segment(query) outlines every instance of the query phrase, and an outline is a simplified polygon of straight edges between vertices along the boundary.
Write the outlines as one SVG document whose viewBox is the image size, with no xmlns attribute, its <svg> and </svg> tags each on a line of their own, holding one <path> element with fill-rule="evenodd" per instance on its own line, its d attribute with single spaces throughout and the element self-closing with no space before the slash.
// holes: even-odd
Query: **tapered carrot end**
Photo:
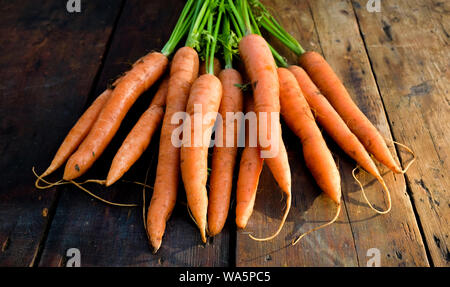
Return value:
<svg viewBox="0 0 450 287">
<path fill-rule="evenodd" d="M 200 230 L 202 242 L 205 243 L 206 243 L 207 239 L 206 241 L 206 233 L 205 228 L 201 228 Z"/>
<path fill-rule="evenodd" d="M 160 247 L 162 242 L 161 240 L 153 240 L 152 239 L 151 244 L 153 248 L 153 254 L 156 254 Z"/>
<path fill-rule="evenodd" d="M 245 218 L 236 218 L 236 224 L 238 228 L 243 229 L 246 227 L 248 220 Z"/>
<path fill-rule="evenodd" d="M 82 175 L 82 174 L 80 171 L 80 166 L 69 159 L 65 167 L 63 177 L 64 180 L 69 181 L 74 179 Z"/>
<path fill-rule="evenodd" d="M 120 177 L 116 175 L 111 173 L 111 170 L 109 174 L 108 172 L 108 174 L 105 184 L 107 187 L 110 186 L 116 182 Z"/>
</svg>

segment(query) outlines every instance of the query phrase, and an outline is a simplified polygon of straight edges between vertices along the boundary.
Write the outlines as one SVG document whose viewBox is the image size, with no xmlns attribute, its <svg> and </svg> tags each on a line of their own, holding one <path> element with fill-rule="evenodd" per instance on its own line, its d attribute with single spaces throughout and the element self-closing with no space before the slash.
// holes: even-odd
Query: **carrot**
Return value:
<svg viewBox="0 0 450 287">
<path fill-rule="evenodd" d="M 53 159 L 50 165 L 44 173 L 39 177 L 44 177 L 50 174 L 60 167 L 70 156 L 76 149 L 90 131 L 101 110 L 109 98 L 112 92 L 112 89 L 106 89 L 103 93 L 99 95 L 96 99 L 91 105 L 83 114 L 69 132 L 60 146 Z"/>
<path fill-rule="evenodd" d="M 222 97 L 222 85 L 220 79 L 215 76 L 213 62 L 217 40 L 218 32 L 223 12 L 223 0 L 222 0 L 219 5 L 214 31 L 213 30 L 213 11 L 208 9 L 207 26 L 207 31 L 212 37 L 208 38 L 206 45 L 206 73 L 198 77 L 192 85 L 186 109 L 187 116 L 190 120 L 190 125 L 183 134 L 183 143 L 181 149 L 181 174 L 185 189 L 189 209 L 196 224 L 200 231 L 201 238 L 204 243 L 206 242 L 207 213 L 208 209 L 208 198 L 206 186 L 208 175 L 208 150 L 210 143 L 211 136 Z M 189 132 L 189 141 L 187 138 Z"/>
<path fill-rule="evenodd" d="M 215 146 L 213 151 L 212 160 L 212 166 L 210 178 L 210 187 L 208 211 L 208 230 L 211 237 L 217 234 L 222 230 L 228 214 L 233 180 L 233 173 L 238 149 L 237 140 L 240 128 L 240 121 L 235 126 L 235 121 L 233 117 L 227 116 L 227 113 L 234 113 L 242 112 L 243 106 L 243 97 L 241 89 L 235 85 L 242 85 L 242 79 L 240 74 L 236 69 L 228 68 L 219 73 L 219 78 L 222 84 L 223 94 L 220 105 L 219 112 L 222 118 L 222 128 L 216 129 L 216 134 L 221 139 L 223 146 Z M 234 139 L 233 146 L 230 147 L 226 146 L 227 140 L 227 128 L 233 127 L 234 133 L 233 135 Z"/>
<path fill-rule="evenodd" d="M 397 173 L 401 173 L 402 169 L 395 161 L 380 133 L 353 101 L 345 87 L 332 69 L 323 57 L 319 53 L 313 52 L 305 52 L 299 58 L 299 63 L 306 71 L 312 80 L 347 124 L 350 129 L 358 138 L 369 152 L 373 154 L 376 159 L 385 165 L 390 169 Z"/>
<path fill-rule="evenodd" d="M 148 209 L 147 220 L 147 230 L 150 240 L 155 252 L 159 249 L 165 229 L 166 223 L 175 205 L 177 194 L 179 178 L 180 162 L 180 149 L 172 144 L 172 132 L 179 126 L 171 123 L 172 116 L 178 112 L 184 112 L 189 93 L 190 87 L 198 75 L 199 63 L 198 55 L 196 51 L 189 47 L 182 47 L 176 53 L 172 61 L 166 101 L 166 107 L 161 130 L 158 159 L 155 183 L 152 198 Z"/>
<path fill-rule="evenodd" d="M 168 60 L 164 54 L 156 52 L 151 52 L 136 62 L 132 69 L 126 73 L 111 94 L 107 102 L 103 108 L 89 133 L 81 144 L 78 149 L 69 159 L 66 165 L 63 178 L 66 180 L 72 180 L 84 174 L 101 154 L 114 136 L 126 114 L 138 97 L 156 81 L 160 78 L 167 66 Z"/>
<path fill-rule="evenodd" d="M 126 173 L 132 165 L 136 162 L 148 146 L 154 133 L 159 126 L 163 117 L 166 98 L 168 87 L 168 80 L 166 77 L 163 81 L 151 102 L 150 106 L 141 116 L 120 147 L 113 160 L 106 180 L 106 186 L 110 186 Z"/>
<path fill-rule="evenodd" d="M 216 76 L 218 76 L 222 69 L 221 64 L 219 60 L 220 59 L 214 58 L 214 73 L 212 73 Z M 207 73 L 206 68 L 206 61 L 202 61 L 199 68 L 199 75 L 202 75 Z"/>
<path fill-rule="evenodd" d="M 287 68 L 278 68 L 278 72 L 280 84 L 280 91 L 281 113 L 287 124 L 294 133 L 301 139 L 305 163 L 319 186 L 337 205 L 336 214 L 332 220 L 301 235 L 293 243 L 294 245 L 304 236 L 316 230 L 320 229 L 329 225 L 336 221 L 341 211 L 341 183 L 338 169 L 330 151 L 327 146 L 315 121 L 309 106 L 300 88 L 294 75 Z"/>
<path fill-rule="evenodd" d="M 293 74 L 287 68 L 278 68 L 278 72 L 280 85 L 280 93 L 281 113 L 286 123 L 289 127 L 302 141 L 303 152 L 306 164 L 320 188 L 338 204 L 340 204 L 341 196 L 341 182 L 339 172 L 335 162 L 315 121 L 309 106 Z"/>
<path fill-rule="evenodd" d="M 241 156 L 236 193 L 236 224 L 238 228 L 245 228 L 250 217 L 253 211 L 260 175 L 263 167 L 264 160 L 260 156 L 260 152 L 258 147 L 249 146 L 248 137 L 249 130 L 247 126 L 246 131 L 246 145 Z M 254 112 L 254 103 L 251 95 L 245 98 L 245 102 L 246 112 Z"/>
<path fill-rule="evenodd" d="M 356 136 L 351 131 L 339 115 L 324 96 L 323 96 L 304 70 L 300 67 L 296 66 L 290 66 L 289 69 L 295 76 L 308 103 L 312 110 L 315 111 L 315 117 L 320 124 L 339 146 L 363 168 L 377 179 L 383 187 L 388 196 L 388 207 L 384 212 L 373 208 L 377 213 L 385 213 L 389 211 L 391 206 L 391 203 L 388 189 L 376 165 L 364 147 Z M 372 207 L 369 201 L 366 202 Z"/>
<path fill-rule="evenodd" d="M 242 38 L 239 44 L 239 51 L 249 77 L 252 83 L 255 105 L 255 110 L 257 114 L 258 124 L 258 143 L 262 151 L 267 151 L 271 149 L 274 143 L 279 147 L 275 156 L 266 158 L 265 160 L 278 184 L 286 195 L 286 209 L 279 227 L 275 234 L 262 240 L 268 240 L 273 238 L 280 232 L 289 212 L 291 201 L 291 175 L 287 155 L 281 135 L 281 128 L 279 116 L 280 107 L 279 98 L 279 87 L 278 78 L 275 61 L 268 45 L 264 38 L 255 34 L 248 34 Z M 262 144 L 261 139 L 271 139 L 272 144 L 266 147 Z M 267 122 L 259 120 L 263 112 L 267 114 Z M 279 131 L 272 133 L 272 121 Z"/>
<path fill-rule="evenodd" d="M 203 74 L 192 85 L 187 106 L 186 111 L 191 120 L 190 134 L 193 141 L 191 145 L 184 144 L 181 148 L 181 173 L 187 197 L 188 205 L 199 229 L 202 237 L 202 241 L 206 243 L 206 223 L 208 202 L 206 186 L 207 176 L 207 165 L 209 141 L 201 143 L 197 146 L 194 130 L 195 125 L 194 118 L 198 112 L 194 110 L 194 105 L 201 105 L 201 119 L 207 113 L 213 113 L 218 111 L 222 94 L 222 88 L 220 80 L 212 74 Z M 215 118 L 202 124 L 202 139 L 210 139 L 215 120 Z"/>
</svg>

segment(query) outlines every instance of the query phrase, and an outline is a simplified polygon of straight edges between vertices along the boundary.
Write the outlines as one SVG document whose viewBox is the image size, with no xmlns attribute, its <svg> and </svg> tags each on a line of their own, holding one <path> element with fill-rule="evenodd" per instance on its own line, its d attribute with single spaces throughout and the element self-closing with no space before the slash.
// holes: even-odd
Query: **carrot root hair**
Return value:
<svg viewBox="0 0 450 287">
<path fill-rule="evenodd" d="M 328 226 L 334 223 L 338 218 L 340 214 L 341 208 L 341 204 L 338 204 L 337 207 L 336 213 L 333 219 L 328 222 L 324 224 L 314 228 L 302 234 L 296 239 L 292 241 L 292 246 L 296 245 L 302 238 L 311 233 L 318 230 Z"/>
<path fill-rule="evenodd" d="M 251 234 L 249 234 L 249 236 L 252 240 L 259 241 L 267 241 L 272 239 L 276 237 L 281 231 L 287 218 L 291 205 L 291 194 L 288 194 L 286 200 L 286 209 L 284 213 L 283 217 L 277 230 L 274 234 L 268 237 L 263 238 L 259 238 L 255 237 Z"/>
<path fill-rule="evenodd" d="M 352 175 L 359 185 L 361 189 L 362 194 L 365 200 L 369 206 L 372 210 L 379 214 L 386 214 L 391 211 L 392 204 L 390 192 L 384 181 L 382 177 L 377 177 L 378 182 L 379 181 L 383 188 L 386 194 L 388 202 L 388 206 L 386 210 L 382 211 L 375 208 L 370 202 L 367 197 L 362 184 L 357 178 L 355 174 L 355 170 L 359 169 L 359 165 L 352 170 Z"/>
<path fill-rule="evenodd" d="M 393 140 L 391 140 L 394 144 L 398 144 L 397 145 L 402 147 L 410 153 L 413 157 L 407 164 L 405 168 L 400 172 L 401 174 L 405 174 L 410 167 L 415 161 L 416 160 L 416 156 L 414 152 L 407 146 L 403 144 Z"/>
<path fill-rule="evenodd" d="M 129 204 L 117 203 L 106 200 L 96 195 L 84 187 L 80 184 L 72 180 L 68 181 L 73 184 L 83 191 L 85 192 L 96 199 L 100 201 L 113 206 L 126 207 L 135 207 L 139 205 L 137 204 Z"/>
</svg>

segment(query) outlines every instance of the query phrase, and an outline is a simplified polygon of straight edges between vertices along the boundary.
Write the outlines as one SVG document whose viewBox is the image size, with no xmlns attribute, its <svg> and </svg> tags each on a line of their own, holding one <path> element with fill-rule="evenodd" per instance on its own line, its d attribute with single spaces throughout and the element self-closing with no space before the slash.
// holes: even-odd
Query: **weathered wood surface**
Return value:
<svg viewBox="0 0 450 287">
<path fill-rule="evenodd" d="M 302 245 L 274 251 L 273 246 L 285 246 L 296 235 L 332 217 L 333 204 L 325 205 L 328 200 L 323 195 L 311 204 L 313 198 L 317 196 L 318 191 L 311 187 L 314 181 L 308 174 L 301 158 L 299 144 L 291 139 L 288 146 L 293 180 L 293 195 L 295 199 L 290 218 L 296 225 L 289 222 L 285 228 L 285 234 L 266 244 L 255 243 L 241 234 L 238 236 L 237 265 L 287 265 L 291 266 L 304 265 L 308 266 L 339 265 L 365 266 L 368 259 L 367 251 L 372 248 L 380 249 L 382 266 L 428 266 L 426 253 L 402 175 L 394 176 L 389 172 L 385 177 L 386 182 L 391 190 L 393 206 L 392 211 L 386 215 L 377 215 L 368 208 L 356 183 L 350 173 L 356 164 L 329 140 L 330 149 L 336 154 L 336 160 L 339 164 L 342 180 L 342 187 L 344 202 L 345 223 L 339 223 L 308 236 Z M 348 1 L 318 1 L 264 1 L 271 7 L 282 23 L 305 47 L 322 53 L 341 79 L 358 105 L 386 138 L 390 138 L 390 131 L 378 90 L 351 5 Z M 254 226 L 260 226 L 259 230 L 267 230 L 268 221 L 273 214 L 277 214 L 275 207 L 266 203 L 271 201 L 263 195 L 263 199 L 257 200 L 256 211 L 249 224 L 249 231 Z M 370 199 L 379 208 L 386 207 L 385 198 L 380 185 L 372 182 L 364 187 Z M 267 171 L 262 177 L 260 189 L 273 191 L 274 187 L 267 188 L 265 183 L 272 175 Z M 295 57 L 290 57 L 290 63 L 296 63 Z M 261 207 L 264 215 L 257 213 Z M 366 175 L 366 184 L 371 179 Z M 292 228 L 298 225 L 302 228 Z"/>
<path fill-rule="evenodd" d="M 406 176 L 385 172 L 385 179 L 392 192 L 393 208 L 389 215 L 377 215 L 368 208 L 351 174 L 355 163 L 324 135 L 340 167 L 344 205 L 337 223 L 306 237 L 295 246 L 289 246 L 291 240 L 303 232 L 328 220 L 333 216 L 335 206 L 318 188 L 304 164 L 300 142 L 284 125 L 283 133 L 291 166 L 293 185 L 293 205 L 284 230 L 274 241 L 254 242 L 247 235 L 267 236 L 277 228 L 284 206 L 281 193 L 266 166 L 263 170 L 254 212 L 246 230 L 235 231 L 233 209 L 223 232 L 203 246 L 197 229 L 188 215 L 184 190 L 180 188 L 177 205 L 169 221 L 161 249 L 155 256 L 151 253 L 142 224 L 142 209 L 112 207 L 96 201 L 75 187 L 65 186 L 41 192 L 34 188 L 31 166 L 37 165 L 42 172 L 67 132 L 84 109 L 105 87 L 110 80 L 127 70 L 134 61 L 149 51 L 160 49 L 168 38 L 183 4 L 183 0 L 156 1 L 87 1 L 81 14 L 67 14 L 64 1 L 49 1 L 37 7 L 31 3 L 3 5 L 0 9 L 0 31 L 4 36 L 0 41 L 0 129 L 1 173 L 0 194 L 0 266 L 64 266 L 67 259 L 66 252 L 70 247 L 81 250 L 81 266 L 366 266 L 369 248 L 380 249 L 382 266 L 448 266 L 449 203 L 446 194 L 448 186 L 448 119 L 449 55 L 448 34 L 449 28 L 448 3 L 433 1 L 382 1 L 381 13 L 367 13 L 365 0 L 350 1 L 304 0 L 264 0 L 279 20 L 307 49 L 322 53 L 345 84 L 354 100 L 385 137 L 409 144 L 418 155 L 418 159 Z M 143 94 L 130 111 L 113 141 L 85 178 L 104 178 L 114 155 L 126 135 L 149 103 L 155 88 Z M 119 183 L 107 189 L 94 184 L 87 187 L 111 201 L 142 203 L 142 188 L 129 183 Z M 125 179 L 143 182 L 148 168 L 148 184 L 154 181 L 159 139 L 155 137 L 145 154 L 126 175 Z M 379 209 L 386 206 L 385 197 L 380 186 L 365 173 L 357 176 L 365 181 L 368 197 Z M 295 56 L 274 40 L 273 45 L 293 63 L 297 62 Z M 408 153 L 399 152 L 403 165 L 409 160 Z M 49 179 L 56 180 L 62 175 L 60 171 Z M 402 151 L 390 145 L 392 152 Z M 147 191 L 147 205 L 152 194 Z M 106 54 L 103 66 L 100 58 Z"/>
<path fill-rule="evenodd" d="M 33 265 L 43 243 L 46 231 L 57 200 L 57 194 L 54 189 L 42 192 L 33 188 L 34 177 L 31 171 L 32 166 L 37 166 L 37 170 L 42 172 L 50 162 L 52 156 L 67 132 L 85 108 L 86 100 L 96 75 L 120 5 L 119 1 L 85 1 L 82 14 L 68 14 L 64 1 L 46 1 L 38 4 L 34 1 L 3 1 L 0 8 L 0 117 L 0 266 L 26 266 Z"/>
<path fill-rule="evenodd" d="M 450 129 L 450 99 L 449 95 L 450 79 L 450 47 L 449 43 L 450 23 L 450 3 L 446 1 L 395 1 L 383 1 L 381 13 L 369 13 L 364 9 L 365 1 L 359 0 L 353 4 L 372 65 L 395 140 L 406 144 L 412 148 L 417 155 L 417 161 L 406 174 L 406 178 L 431 257 L 435 266 L 450 266 L 450 244 L 449 233 L 450 219 L 449 178 L 450 160 L 449 139 Z M 409 159 L 407 153 L 400 153 L 403 164 Z"/>
<path fill-rule="evenodd" d="M 83 266 L 227 266 L 229 262 L 229 244 L 228 227 L 218 236 L 204 246 L 201 242 L 198 230 L 188 215 L 184 193 L 180 182 L 179 199 L 174 212 L 169 220 L 161 248 L 156 255 L 152 254 L 143 226 L 142 208 L 122 208 L 109 206 L 92 199 L 75 187 L 63 187 L 61 197 L 44 249 L 40 266 L 59 266 L 65 264 L 67 248 L 76 248 L 80 250 Z M 124 6 L 96 90 L 96 94 L 100 93 L 113 78 L 129 69 L 133 62 L 148 52 L 161 49 L 168 39 L 185 1 L 171 0 L 169 1 L 127 1 Z M 131 109 L 113 140 L 99 160 L 93 166 L 85 177 L 105 179 L 109 169 L 111 161 L 122 142 L 139 117 L 148 106 L 155 90 L 154 88 L 143 94 Z M 155 136 L 147 150 L 123 179 L 144 182 L 147 169 L 150 163 L 148 184 L 153 185 L 156 169 L 158 151 L 159 137 Z M 129 183 L 119 183 L 107 189 L 94 185 L 89 186 L 90 189 L 115 202 L 125 202 L 142 203 L 142 188 Z M 151 191 L 147 191 L 147 204 L 149 203 Z"/>
</svg>

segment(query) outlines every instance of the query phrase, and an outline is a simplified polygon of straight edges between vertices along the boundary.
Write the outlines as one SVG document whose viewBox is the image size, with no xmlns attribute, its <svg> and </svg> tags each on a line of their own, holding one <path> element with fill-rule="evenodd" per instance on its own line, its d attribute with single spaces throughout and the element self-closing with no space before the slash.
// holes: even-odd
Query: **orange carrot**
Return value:
<svg viewBox="0 0 450 287">
<path fill-rule="evenodd" d="M 228 214 L 233 180 L 233 173 L 238 149 L 237 140 L 240 128 L 240 121 L 236 125 L 233 117 L 228 117 L 226 113 L 230 112 L 235 113 L 242 112 L 243 106 L 243 99 L 242 90 L 236 85 L 242 85 L 242 79 L 240 74 L 236 69 L 228 68 L 219 73 L 219 78 L 222 84 L 223 93 L 220 105 L 219 112 L 222 118 L 222 128 L 216 129 L 216 143 L 219 137 L 223 146 L 215 146 L 213 151 L 212 160 L 212 165 L 210 179 L 210 187 L 208 211 L 208 230 L 211 237 L 217 234 L 222 230 Z M 234 140 L 232 148 L 227 146 L 227 130 L 229 126 L 234 127 Z"/>
<path fill-rule="evenodd" d="M 220 103 L 222 96 L 222 86 L 220 80 L 212 74 L 203 74 L 194 83 L 191 88 L 187 105 L 186 112 L 190 118 L 190 135 L 191 143 L 184 142 L 181 148 L 181 172 L 187 198 L 188 206 L 200 231 L 203 242 L 206 242 L 206 232 L 208 201 L 206 186 L 207 178 L 208 149 L 213 128 L 215 121 L 215 117 L 205 121 L 204 116 L 208 113 L 217 113 L 219 109 Z M 200 136 L 194 133 L 196 124 L 193 120 L 198 117 L 203 120 L 201 127 L 202 132 Z M 201 110 L 195 110 L 197 105 Z M 182 139 L 185 141 L 185 134 Z"/>
<path fill-rule="evenodd" d="M 397 173 L 402 173 L 401 167 L 397 164 L 389 150 L 383 138 L 377 129 L 361 111 L 352 99 L 344 86 L 325 59 L 319 54 L 315 52 L 306 52 L 300 56 L 299 61 L 300 65 L 304 68 L 312 80 L 346 123 L 350 129 L 358 138 L 368 151 L 373 154 L 376 159 L 385 165 L 390 169 Z"/>
<path fill-rule="evenodd" d="M 355 135 L 351 131 L 339 115 L 324 96 L 323 96 L 304 70 L 297 66 L 292 66 L 288 68 L 295 76 L 308 103 L 312 110 L 316 112 L 315 115 L 316 119 L 325 130 L 343 150 L 359 164 L 363 168 L 369 173 L 373 175 L 380 183 L 388 196 L 388 208 L 382 212 L 376 209 L 375 210 L 367 199 L 367 201 L 370 207 L 379 213 L 385 213 L 389 211 L 391 206 L 391 203 L 388 189 L 376 165 L 364 147 Z"/>
<path fill-rule="evenodd" d="M 106 186 L 109 186 L 122 177 L 124 173 L 128 171 L 131 166 L 136 162 L 148 146 L 154 133 L 157 129 L 162 121 L 168 87 L 168 78 L 164 79 L 152 100 L 149 108 L 143 113 L 122 144 L 115 156 L 112 162 L 106 181 Z"/>
<path fill-rule="evenodd" d="M 262 170 L 264 161 L 260 156 L 260 152 L 258 147 L 250 147 L 248 141 L 248 134 L 249 130 L 247 126 L 246 131 L 246 145 L 242 153 L 241 157 L 236 193 L 236 224 L 238 228 L 245 228 L 250 217 L 253 211 L 260 175 Z M 246 112 L 254 112 L 254 103 L 251 95 L 245 97 Z"/>
<path fill-rule="evenodd" d="M 77 150 L 69 159 L 66 165 L 63 178 L 66 180 L 71 180 L 80 176 L 88 170 L 105 149 L 117 131 L 123 119 L 137 98 L 155 82 L 157 81 L 164 72 L 168 64 L 168 60 L 166 56 L 157 52 L 152 52 L 137 61 L 133 68 L 124 75 L 111 94 L 110 97 L 102 110 L 89 133 Z"/>
<path fill-rule="evenodd" d="M 60 167 L 70 156 L 76 149 L 90 131 L 101 110 L 109 98 L 112 92 L 112 89 L 106 89 L 102 94 L 98 96 L 94 102 L 91 105 L 83 114 L 69 132 L 62 143 L 54 157 L 50 165 L 44 173 L 39 177 L 44 177 L 50 174 Z"/>
<path fill-rule="evenodd" d="M 278 230 L 271 236 L 260 240 L 270 240 L 279 234 L 289 212 L 291 201 L 291 175 L 287 155 L 281 135 L 281 128 L 279 116 L 280 109 L 279 96 L 279 87 L 278 78 L 275 61 L 268 45 L 264 38 L 256 34 L 248 34 L 242 38 L 239 44 L 240 55 L 244 63 L 248 75 L 251 81 L 254 94 L 255 110 L 257 114 L 258 124 L 258 144 L 262 151 L 268 151 L 273 147 L 273 143 L 279 147 L 275 156 L 266 158 L 265 160 L 278 184 L 286 195 L 286 203 L 287 207 L 284 214 Z M 260 139 L 270 139 L 272 144 L 265 146 Z M 263 113 L 267 113 L 267 122 L 259 120 Z M 279 131 L 276 133 L 271 129 L 273 122 Z"/>
<path fill-rule="evenodd" d="M 280 85 L 280 95 L 281 111 L 282 115 L 290 129 L 301 139 L 305 161 L 307 166 L 320 188 L 333 199 L 336 203 L 340 204 L 341 196 L 341 184 L 339 172 L 335 162 L 315 121 L 308 104 L 302 92 L 294 75 L 286 68 L 278 68 L 278 72 Z"/>
<path fill-rule="evenodd" d="M 214 64 L 213 62 L 214 68 L 214 75 L 217 76 L 218 76 L 222 69 L 221 64 L 219 60 L 220 59 L 214 58 Z M 202 61 L 199 68 L 199 75 L 202 75 L 207 73 L 206 70 L 206 62 L 204 61 Z"/>
<path fill-rule="evenodd" d="M 147 220 L 147 230 L 150 241 L 155 253 L 160 247 L 164 233 L 167 221 L 175 205 L 178 187 L 180 166 L 180 149 L 172 144 L 172 132 L 180 125 L 171 123 L 172 117 L 176 112 L 184 112 L 192 83 L 198 77 L 199 61 L 197 51 L 189 47 L 182 47 L 175 54 L 171 64 L 170 74 L 166 102 L 166 107 L 161 131 L 158 160 L 155 183 L 152 198 L 148 209 Z"/>
</svg>

